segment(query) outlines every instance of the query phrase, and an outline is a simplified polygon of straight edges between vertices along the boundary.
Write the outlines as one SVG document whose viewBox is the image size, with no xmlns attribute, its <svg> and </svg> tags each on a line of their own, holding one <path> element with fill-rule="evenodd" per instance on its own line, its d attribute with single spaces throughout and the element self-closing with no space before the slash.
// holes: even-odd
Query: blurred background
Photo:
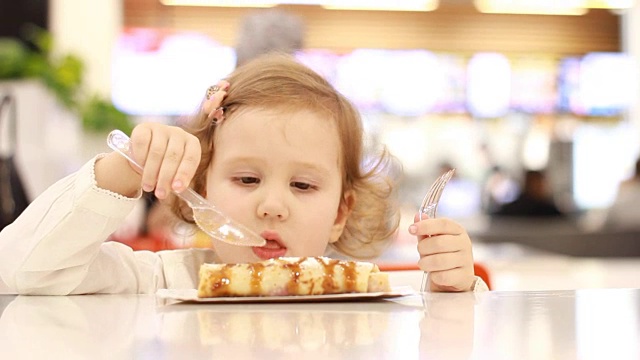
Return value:
<svg viewBox="0 0 640 360">
<path fill-rule="evenodd" d="M 284 1 L 278 2 L 215 0 L 28 0 L 0 2 L 0 95 L 9 96 L 0 118 L 0 148 L 3 159 L 15 164 L 16 174 L 1 193 L 4 200 L 21 185 L 27 203 L 61 177 L 76 170 L 96 153 L 107 151 L 105 136 L 114 127 L 127 131 L 138 122 L 149 121 L 177 124 L 195 111 L 207 87 L 226 75 L 247 58 L 272 49 L 286 50 L 323 75 L 358 106 L 364 120 L 370 150 L 385 145 L 403 163 L 404 173 L 400 195 L 403 217 L 396 243 L 378 260 L 387 264 L 411 264 L 416 262 L 415 240 L 406 231 L 429 185 L 445 170 L 456 167 L 456 174 L 445 190 L 437 213 L 457 220 L 467 228 L 474 242 L 476 261 L 490 272 L 494 289 L 537 289 L 640 285 L 633 275 L 640 271 L 640 183 L 640 40 L 640 4 L 633 0 L 576 0 L 556 1 L 510 0 Z M 171 248 L 165 237 L 152 235 L 147 221 L 153 201 L 146 201 L 132 221 L 145 224 L 115 238 L 141 249 Z M 6 212 L 19 213 L 21 202 L 15 202 Z"/>
</svg>

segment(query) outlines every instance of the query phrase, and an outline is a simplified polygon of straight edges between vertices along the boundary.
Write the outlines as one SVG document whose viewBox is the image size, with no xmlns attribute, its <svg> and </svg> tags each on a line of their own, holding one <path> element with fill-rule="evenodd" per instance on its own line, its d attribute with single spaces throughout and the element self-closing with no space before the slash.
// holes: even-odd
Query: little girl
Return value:
<svg viewBox="0 0 640 360">
<path fill-rule="evenodd" d="M 350 103 L 319 75 L 285 55 L 266 55 L 238 68 L 228 79 L 209 89 L 201 110 L 187 130 L 154 123 L 138 125 L 131 134 L 134 157 L 145 168 L 141 172 L 116 152 L 99 155 L 76 172 L 54 184 L 33 202 L 16 221 L 0 232 L 0 278 L 11 293 L 28 294 L 151 293 L 160 288 L 196 288 L 199 265 L 205 262 L 249 262 L 282 256 L 321 256 L 329 247 L 344 255 L 360 259 L 376 257 L 391 240 L 398 225 L 398 211 L 392 198 L 394 183 L 386 173 L 391 158 L 384 152 L 376 161 L 364 164 L 363 132 L 359 115 Z M 187 249 L 156 252 L 134 251 L 119 242 L 103 242 L 121 223 L 142 193 L 152 191 L 160 199 L 167 199 L 172 191 L 183 192 L 190 185 L 229 216 L 247 226 L 268 241 L 264 247 L 240 247 L 213 240 L 211 249 Z M 465 229 L 451 220 L 438 218 L 418 221 L 410 226 L 409 233 L 418 236 L 419 268 L 430 272 L 430 290 L 435 291 L 470 291 L 482 282 L 474 276 L 471 242 Z M 184 219 L 190 220 L 188 209 L 176 202 L 173 210 Z"/>
</svg>

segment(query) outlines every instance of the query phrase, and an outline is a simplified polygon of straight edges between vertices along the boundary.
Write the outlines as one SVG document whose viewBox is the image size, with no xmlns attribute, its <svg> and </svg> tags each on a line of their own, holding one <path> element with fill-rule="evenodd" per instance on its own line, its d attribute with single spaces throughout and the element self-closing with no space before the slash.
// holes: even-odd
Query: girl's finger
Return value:
<svg viewBox="0 0 640 360">
<path fill-rule="evenodd" d="M 201 147 L 198 139 L 192 136 L 188 136 L 184 149 L 184 154 L 173 179 L 171 185 L 172 190 L 179 192 L 183 191 L 190 183 L 200 163 L 201 151 Z"/>
<path fill-rule="evenodd" d="M 442 253 L 447 253 L 460 251 L 467 249 L 467 243 L 471 243 L 465 239 L 462 237 L 454 235 L 437 235 L 439 236 L 428 237 L 419 241 L 417 247 L 418 252 L 421 256 L 425 256 Z"/>
<path fill-rule="evenodd" d="M 164 158 L 169 138 L 167 134 L 163 131 L 155 131 L 152 135 L 147 154 L 142 177 L 143 190 L 147 191 L 151 191 L 156 188 L 160 168 Z"/>
<path fill-rule="evenodd" d="M 146 124 L 142 124 L 135 127 L 132 132 L 130 139 L 131 139 L 133 155 L 137 163 L 144 167 L 146 160 L 147 154 L 149 150 L 149 146 L 151 142 L 152 136 L 152 129 L 148 126 Z"/>
<path fill-rule="evenodd" d="M 443 234 L 459 235 L 465 232 L 464 228 L 459 224 L 449 219 L 445 218 L 439 218 L 435 219 L 429 219 L 420 221 L 410 225 L 409 232 L 414 235 L 431 236 Z"/>
<path fill-rule="evenodd" d="M 475 279 L 472 268 L 461 267 L 449 270 L 429 272 L 429 276 L 430 282 L 437 287 L 436 291 L 466 291 L 470 289 Z"/>
<path fill-rule="evenodd" d="M 171 190 L 172 184 L 177 171 L 182 161 L 185 150 L 185 137 L 177 135 L 174 135 L 169 137 L 166 147 L 166 149 L 160 165 L 155 193 L 156 197 L 163 200 Z"/>
<path fill-rule="evenodd" d="M 463 266 L 466 259 L 464 255 L 461 254 L 461 252 L 451 252 L 447 253 L 441 253 L 422 257 L 418 262 L 419 267 L 424 271 L 431 272 L 443 271 L 455 269 Z"/>
</svg>

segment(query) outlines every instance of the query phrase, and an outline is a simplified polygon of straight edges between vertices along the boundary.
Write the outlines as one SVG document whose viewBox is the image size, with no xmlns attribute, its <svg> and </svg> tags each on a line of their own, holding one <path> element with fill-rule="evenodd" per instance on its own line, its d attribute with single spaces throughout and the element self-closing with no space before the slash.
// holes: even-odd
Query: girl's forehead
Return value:
<svg viewBox="0 0 640 360">
<path fill-rule="evenodd" d="M 236 110 L 233 114 L 225 119 L 225 124 L 222 125 L 217 133 L 224 133 L 224 127 L 234 128 L 250 126 L 251 127 L 264 127 L 268 129 L 276 128 L 280 128 L 285 131 L 292 127 L 294 128 L 303 122 L 307 123 L 309 119 L 311 124 L 306 124 L 307 127 L 316 127 L 320 130 L 337 130 L 333 117 L 313 109 L 276 107 L 272 108 L 258 107 L 246 107 Z"/>
<path fill-rule="evenodd" d="M 318 108 L 298 106 L 293 106 L 286 104 L 280 104 L 282 105 L 266 106 L 244 106 L 236 110 L 232 115 L 233 118 L 237 117 L 252 116 L 284 117 L 292 118 L 301 115 L 314 113 L 312 114 L 322 115 L 322 112 Z"/>
<path fill-rule="evenodd" d="M 329 165 L 334 166 L 340 162 L 341 151 L 340 136 L 334 122 L 314 112 L 306 111 L 286 112 L 282 113 L 271 109 L 252 109 L 236 113 L 230 119 L 225 119 L 220 128 L 216 130 L 214 140 L 216 152 L 214 156 L 218 159 L 234 157 L 239 155 L 264 156 L 271 155 L 285 158 L 309 156 L 316 159 L 326 158 Z"/>
</svg>

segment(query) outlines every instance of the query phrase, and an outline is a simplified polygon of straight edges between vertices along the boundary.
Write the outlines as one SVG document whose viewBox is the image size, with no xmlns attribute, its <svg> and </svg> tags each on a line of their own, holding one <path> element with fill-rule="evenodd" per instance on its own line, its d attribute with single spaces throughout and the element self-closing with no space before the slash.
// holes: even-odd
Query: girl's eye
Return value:
<svg viewBox="0 0 640 360">
<path fill-rule="evenodd" d="M 243 184 L 249 185 L 250 184 L 255 184 L 259 183 L 259 179 L 254 177 L 250 177 L 246 176 L 247 177 L 239 177 L 238 180 L 239 181 Z"/>
<path fill-rule="evenodd" d="M 301 182 L 292 182 L 291 185 L 292 186 L 300 190 L 309 190 L 314 188 L 313 186 L 307 183 Z"/>
</svg>

